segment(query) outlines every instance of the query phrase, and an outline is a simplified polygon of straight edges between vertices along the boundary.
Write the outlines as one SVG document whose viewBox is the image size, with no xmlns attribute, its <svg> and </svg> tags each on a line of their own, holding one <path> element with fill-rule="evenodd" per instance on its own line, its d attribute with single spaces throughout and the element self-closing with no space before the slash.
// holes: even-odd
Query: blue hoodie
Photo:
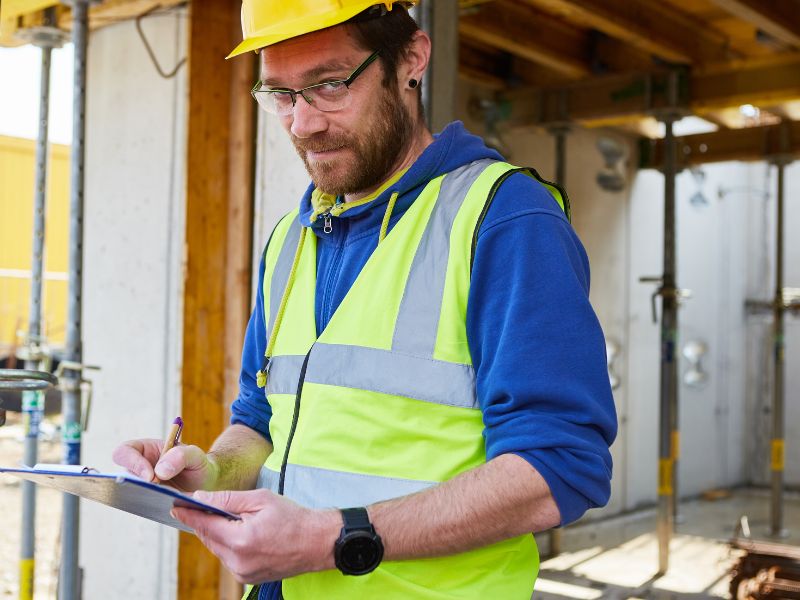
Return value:
<svg viewBox="0 0 800 600">
<path fill-rule="evenodd" d="M 522 174 L 514 174 L 501 185 L 480 229 L 473 267 L 466 322 L 469 345 L 477 379 L 477 397 L 483 413 L 487 461 L 510 452 L 527 460 L 546 480 L 560 510 L 562 526 L 579 518 L 587 509 L 604 505 L 609 499 L 612 464 L 609 448 L 616 435 L 616 414 L 607 371 L 603 332 L 589 302 L 589 266 L 585 251 L 560 207 L 542 184 Z M 389 225 L 391 230 L 431 179 L 481 158 L 503 159 L 478 137 L 468 133 L 459 121 L 445 128 L 403 176 L 371 202 L 352 208 L 332 219 L 332 232 L 323 233 L 323 219 L 314 219 L 310 187 L 300 204 L 300 220 L 318 235 L 316 309 L 317 335 L 323 330 L 376 246 L 387 202 L 395 191 L 400 194 Z M 247 329 L 243 353 L 239 395 L 233 404 L 231 422 L 247 425 L 269 439 L 270 408 L 256 382 L 267 342 L 263 305 L 264 262 L 262 257 L 256 305 Z"/>
</svg>

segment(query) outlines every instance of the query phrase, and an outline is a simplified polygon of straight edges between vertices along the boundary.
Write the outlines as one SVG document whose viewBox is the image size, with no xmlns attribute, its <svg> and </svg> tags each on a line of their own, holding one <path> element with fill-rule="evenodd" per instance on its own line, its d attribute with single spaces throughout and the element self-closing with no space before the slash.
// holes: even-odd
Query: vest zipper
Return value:
<svg viewBox="0 0 800 600">
<path fill-rule="evenodd" d="M 296 429 L 298 421 L 302 390 L 308 362 L 312 351 L 310 349 L 305 358 L 301 369 L 296 396 L 292 421 L 281 466 L 278 490 L 278 495 L 283 495 L 284 491 L 286 470 L 290 448 Z"/>
</svg>

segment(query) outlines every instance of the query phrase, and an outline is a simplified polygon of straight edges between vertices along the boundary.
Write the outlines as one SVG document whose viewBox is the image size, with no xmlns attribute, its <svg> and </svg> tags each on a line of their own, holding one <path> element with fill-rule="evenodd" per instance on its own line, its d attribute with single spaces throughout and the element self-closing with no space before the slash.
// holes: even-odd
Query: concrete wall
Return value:
<svg viewBox="0 0 800 600">
<path fill-rule="evenodd" d="M 112 468 L 111 450 L 124 439 L 164 436 L 168 423 L 180 412 L 181 297 L 184 228 L 185 68 L 172 80 L 161 79 L 151 63 L 131 21 L 103 28 L 92 34 L 89 49 L 88 76 L 84 320 L 85 360 L 103 369 L 92 375 L 94 394 L 89 426 L 84 438 L 83 463 L 102 469 Z M 175 597 L 177 568 L 177 531 L 88 501 L 81 504 L 81 564 L 84 568 L 84 598 L 158 599 Z M 171 68 L 186 53 L 185 12 L 150 17 L 142 24 L 153 48 L 165 68 Z"/>
<path fill-rule="evenodd" d="M 773 287 L 774 254 L 775 172 L 765 164 L 726 163 L 703 166 L 701 178 L 685 170 L 677 178 L 678 284 L 694 294 L 680 309 L 680 349 L 692 340 L 704 343 L 709 348 L 701 363 L 709 378 L 700 386 L 690 386 L 683 380 L 690 366 L 681 356 L 680 415 L 682 458 L 679 464 L 679 491 L 682 496 L 694 496 L 706 490 L 745 483 L 768 483 L 771 428 L 772 335 L 770 315 L 746 315 L 746 298 L 770 298 Z M 573 223 L 587 250 L 592 268 L 591 299 L 607 338 L 622 347 L 614 369 L 623 381 L 614 394 L 621 428 L 612 452 L 615 463 L 611 502 L 606 509 L 589 513 L 593 518 L 651 504 L 656 500 L 660 326 L 652 322 L 651 297 L 656 285 L 639 283 L 640 277 L 662 275 L 663 206 L 663 176 L 656 171 L 635 172 L 635 146 L 631 146 L 627 165 L 628 185 L 620 194 L 602 191 L 594 179 L 603 164 L 595 142 L 607 132 L 575 128 L 569 136 L 566 183 L 573 207 Z M 800 382 L 800 319 L 787 317 L 786 433 L 788 485 L 800 485 L 800 404 L 796 400 Z M 534 166 L 546 177 L 555 177 L 553 137 L 542 131 L 530 129 L 506 130 L 499 126 L 513 163 Z M 800 185 L 800 164 L 787 167 L 785 286 L 800 287 L 800 247 L 792 233 L 800 226 L 800 208 L 790 201 Z M 484 126 L 469 109 L 469 98 L 482 96 L 480 90 L 461 85 L 459 115 L 475 133 L 484 132 Z M 708 202 L 700 206 L 689 201 L 700 190 Z"/>
<path fill-rule="evenodd" d="M 744 432 L 743 447 L 752 460 L 747 463 L 747 478 L 757 483 L 768 484 L 770 480 L 769 464 L 772 415 L 773 353 L 772 317 L 768 314 L 747 316 L 747 376 L 748 422 Z M 775 225 L 777 176 L 776 169 L 762 164 L 751 168 L 746 187 L 739 191 L 739 199 L 749 204 L 751 217 L 748 229 L 750 254 L 747 266 L 748 280 L 748 297 L 771 300 L 774 290 Z M 787 315 L 785 322 L 786 353 L 785 396 L 786 483 L 796 487 L 800 484 L 800 403 L 797 398 L 800 387 L 800 318 Z M 784 287 L 800 288 L 800 247 L 796 233 L 800 224 L 800 212 L 796 200 L 800 191 L 800 162 L 786 167 Z M 771 193 L 766 202 L 760 201 L 760 194 L 765 188 Z"/>
</svg>

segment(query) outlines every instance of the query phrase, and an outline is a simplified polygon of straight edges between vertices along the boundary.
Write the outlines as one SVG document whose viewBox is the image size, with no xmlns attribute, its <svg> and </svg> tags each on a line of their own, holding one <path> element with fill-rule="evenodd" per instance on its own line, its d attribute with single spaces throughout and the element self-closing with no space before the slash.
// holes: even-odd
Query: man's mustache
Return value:
<svg viewBox="0 0 800 600">
<path fill-rule="evenodd" d="M 302 139 L 292 135 L 291 138 L 295 147 L 300 153 L 304 154 L 308 152 L 323 152 L 337 149 L 349 145 L 349 141 L 348 136 L 340 134 L 327 134 L 323 135 Z"/>
</svg>

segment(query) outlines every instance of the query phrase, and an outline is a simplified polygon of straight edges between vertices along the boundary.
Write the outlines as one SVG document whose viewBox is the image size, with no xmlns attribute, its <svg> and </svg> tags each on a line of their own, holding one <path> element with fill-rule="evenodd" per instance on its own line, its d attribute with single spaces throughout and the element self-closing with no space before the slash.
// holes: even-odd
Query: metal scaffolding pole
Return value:
<svg viewBox="0 0 800 600">
<path fill-rule="evenodd" d="M 82 361 L 82 296 L 84 185 L 86 78 L 86 68 L 88 33 L 88 5 L 90 0 L 72 0 L 72 37 L 74 52 L 73 137 L 71 152 L 70 237 L 69 262 L 69 279 L 65 360 L 79 365 Z M 63 495 L 62 537 L 62 553 L 59 582 L 59 600 L 75 600 L 80 598 L 80 584 L 78 554 L 79 548 L 79 498 L 70 494 Z M 81 452 L 81 371 L 69 368 L 64 371 L 62 383 L 63 399 L 63 414 L 62 435 L 65 464 L 79 464 Z"/>
<path fill-rule="evenodd" d="M 50 80 L 52 49 L 61 47 L 66 37 L 65 33 L 56 27 L 56 16 L 54 7 L 44 10 L 43 25 L 22 32 L 21 36 L 41 49 L 39 123 L 36 150 L 36 161 L 33 221 L 30 302 L 27 341 L 24 347 L 25 370 L 33 371 L 46 371 L 48 366 L 42 347 L 43 342 L 41 328 L 45 236 Z M 20 598 L 26 600 L 33 599 L 35 563 L 35 534 L 36 488 L 32 482 L 22 481 L 22 522 L 20 564 Z M 28 466 L 34 466 L 38 459 L 39 428 L 44 412 L 44 390 L 22 390 L 22 405 L 25 433 L 23 463 Z"/>
<path fill-rule="evenodd" d="M 39 122 L 36 157 L 30 302 L 28 333 L 28 356 L 24 366 L 27 370 L 38 370 L 41 366 L 41 356 L 33 350 L 40 347 L 41 340 L 42 280 L 44 253 L 48 136 L 50 80 L 52 45 L 41 45 L 41 58 Z M 22 481 L 22 523 L 20 561 L 20 599 L 28 600 L 33 599 L 35 563 L 35 534 L 36 488 L 34 482 Z M 38 462 L 39 427 L 44 411 L 44 391 L 22 391 L 22 404 L 25 432 L 23 464 L 32 467 Z M 46 11 L 46 25 L 51 26 L 54 17 L 53 9 Z"/>
<path fill-rule="evenodd" d="M 663 120 L 666 126 L 664 175 L 665 180 L 663 272 L 660 294 L 662 298 L 660 395 L 659 461 L 657 527 L 659 554 L 658 574 L 665 574 L 669 566 L 669 547 L 674 528 L 674 519 L 676 499 L 676 466 L 678 450 L 678 376 L 677 353 L 678 318 L 678 290 L 676 284 L 676 239 L 675 206 L 675 180 L 677 172 L 676 158 L 676 143 L 673 131 L 675 115 L 667 115 Z"/>
<path fill-rule="evenodd" d="M 566 139 L 570 129 L 569 124 L 564 123 L 554 125 L 549 128 L 549 132 L 554 136 L 555 142 L 555 183 L 563 188 L 566 188 Z M 554 528 L 549 531 L 549 552 L 548 557 L 554 557 L 560 554 L 562 550 L 562 529 L 558 528 Z"/>
<path fill-rule="evenodd" d="M 786 533 L 783 526 L 784 450 L 784 379 L 785 355 L 783 274 L 784 268 L 784 205 L 785 183 L 785 166 L 789 162 L 785 156 L 779 156 L 775 162 L 777 169 L 777 199 L 776 232 L 775 295 L 773 305 L 774 320 L 773 324 L 774 366 L 771 455 L 771 534 L 779 538 Z M 786 132 L 785 127 L 781 133 Z"/>
</svg>

